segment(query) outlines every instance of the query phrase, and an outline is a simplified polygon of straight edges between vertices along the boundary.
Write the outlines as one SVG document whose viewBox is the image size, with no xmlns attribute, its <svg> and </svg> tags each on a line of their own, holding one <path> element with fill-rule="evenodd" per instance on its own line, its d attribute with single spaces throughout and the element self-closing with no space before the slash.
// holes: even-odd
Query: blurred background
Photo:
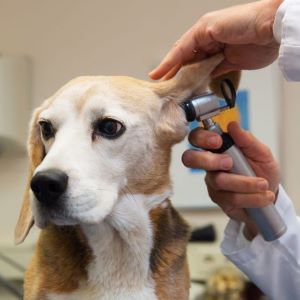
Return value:
<svg viewBox="0 0 300 300">
<path fill-rule="evenodd" d="M 20 207 L 24 188 L 26 183 L 27 159 L 25 147 L 27 134 L 28 123 L 32 110 L 69 80 L 80 75 L 128 75 L 148 80 L 148 72 L 157 65 L 172 45 L 200 16 L 209 11 L 244 3 L 250 1 L 234 0 L 202 1 L 197 0 L 154 0 L 150 1 L 138 0 L 125 1 L 107 0 L 71 0 L 49 1 L 27 0 L 0 0 L 0 196 L 0 281 L 5 282 L 0 289 L 0 299 L 16 299 L 24 268 L 30 258 L 38 232 L 34 230 L 24 244 L 15 248 L 13 244 L 13 231 Z M 299 176 L 300 162 L 298 151 L 300 144 L 300 135 L 298 129 L 298 117 L 300 84 L 287 83 L 283 79 L 275 63 L 263 71 L 244 72 L 241 90 L 247 93 L 249 125 L 250 130 L 269 145 L 272 149 L 281 166 L 282 182 L 299 212 L 300 208 L 300 191 L 297 185 Z M 214 270 L 229 264 L 220 253 L 219 245 L 227 219 L 219 209 L 209 203 L 206 193 L 205 186 L 201 183 L 189 192 L 178 183 L 187 171 L 180 164 L 180 155 L 188 145 L 184 142 L 176 148 L 172 170 L 175 177 L 175 204 L 182 212 L 193 228 L 212 225 L 216 238 L 209 242 L 195 242 L 188 246 L 193 280 L 199 283 L 193 285 L 192 299 L 199 299 L 203 284 Z M 180 195 L 188 195 L 184 200 Z"/>
</svg>

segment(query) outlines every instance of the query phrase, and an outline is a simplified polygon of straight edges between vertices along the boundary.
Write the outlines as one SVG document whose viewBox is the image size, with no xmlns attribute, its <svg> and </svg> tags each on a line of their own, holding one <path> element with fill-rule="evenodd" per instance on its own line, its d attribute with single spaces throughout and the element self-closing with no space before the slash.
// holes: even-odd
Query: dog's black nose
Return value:
<svg viewBox="0 0 300 300">
<path fill-rule="evenodd" d="M 31 188 L 39 202 L 50 205 L 54 205 L 62 194 L 66 191 L 68 182 L 68 176 L 63 172 L 59 170 L 55 169 L 51 169 L 39 172 L 35 174 L 31 181 Z"/>
</svg>

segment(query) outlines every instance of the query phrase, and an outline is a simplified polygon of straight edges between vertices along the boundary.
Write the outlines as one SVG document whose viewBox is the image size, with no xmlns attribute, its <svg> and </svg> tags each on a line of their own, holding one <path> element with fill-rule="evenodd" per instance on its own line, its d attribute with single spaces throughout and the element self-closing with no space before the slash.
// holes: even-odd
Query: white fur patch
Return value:
<svg viewBox="0 0 300 300">
<path fill-rule="evenodd" d="M 82 228 L 88 240 L 88 242 L 93 252 L 94 259 L 88 267 L 88 282 L 83 282 L 81 286 L 77 291 L 67 295 L 57 294 L 48 295 L 48 299 L 59 300 L 72 299 L 76 300 L 89 299 L 94 300 L 98 299 L 109 300 L 158 300 L 155 291 L 155 284 L 151 276 L 150 263 L 150 256 L 153 243 L 153 236 L 149 211 L 162 203 L 170 194 L 170 190 L 158 195 L 125 195 L 119 199 L 112 212 L 104 221 L 97 225 L 83 225 Z"/>
</svg>

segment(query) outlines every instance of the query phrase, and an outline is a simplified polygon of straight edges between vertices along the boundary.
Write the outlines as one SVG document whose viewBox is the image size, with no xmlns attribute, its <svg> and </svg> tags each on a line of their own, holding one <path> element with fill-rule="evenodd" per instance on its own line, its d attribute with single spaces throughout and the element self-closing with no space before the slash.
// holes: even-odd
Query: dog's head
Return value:
<svg viewBox="0 0 300 300">
<path fill-rule="evenodd" d="M 60 225 L 72 225 L 82 223 L 99 223 L 111 212 L 121 193 L 128 189 L 132 192 L 150 193 L 161 192 L 169 186 L 168 173 L 171 146 L 184 138 L 187 132 L 187 124 L 183 110 L 177 105 L 189 97 L 205 91 L 210 81 L 209 76 L 212 71 L 222 60 L 222 56 L 218 55 L 202 62 L 183 68 L 175 78 L 164 82 L 152 83 L 125 77 L 81 77 L 70 82 L 42 104 L 34 113 L 30 127 L 29 146 L 30 166 L 28 183 L 15 234 L 16 243 L 23 242 L 34 221 L 38 227 L 43 228 L 49 223 Z"/>
</svg>

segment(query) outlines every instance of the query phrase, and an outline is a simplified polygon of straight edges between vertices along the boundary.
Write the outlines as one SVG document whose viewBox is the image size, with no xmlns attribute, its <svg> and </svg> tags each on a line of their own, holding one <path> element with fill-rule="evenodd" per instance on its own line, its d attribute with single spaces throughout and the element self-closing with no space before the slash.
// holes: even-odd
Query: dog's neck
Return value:
<svg viewBox="0 0 300 300">
<path fill-rule="evenodd" d="M 86 297 L 87 291 L 95 296 L 90 299 L 157 299 L 156 294 L 156 285 L 152 276 L 151 262 L 151 258 L 153 250 L 153 244 L 155 240 L 153 230 L 153 226 L 151 218 L 151 211 L 158 209 L 163 211 L 167 209 L 170 201 L 166 200 L 170 195 L 170 190 L 168 190 L 161 194 L 150 195 L 134 194 L 125 194 L 121 197 L 110 215 L 102 222 L 96 225 L 81 225 L 79 231 L 81 231 L 86 241 L 85 257 L 89 252 L 87 265 L 83 271 L 86 272 L 84 278 L 78 280 L 77 288 L 71 292 L 73 299 L 78 299 Z M 57 293 L 52 293 L 48 295 L 49 299 L 64 299 L 64 291 Z"/>
<path fill-rule="evenodd" d="M 148 195 L 126 194 L 121 197 L 112 212 L 105 221 L 98 225 L 81 226 L 92 250 L 94 261 L 89 267 L 89 281 L 102 285 L 106 282 L 114 283 L 115 288 L 127 287 L 139 289 L 149 281 L 150 261 L 150 257 L 153 244 L 153 237 L 152 226 L 149 212 L 158 206 L 166 207 L 167 203 L 166 200 L 170 195 L 170 191 L 157 195 Z M 119 277 L 121 281 L 115 279 Z"/>
</svg>

